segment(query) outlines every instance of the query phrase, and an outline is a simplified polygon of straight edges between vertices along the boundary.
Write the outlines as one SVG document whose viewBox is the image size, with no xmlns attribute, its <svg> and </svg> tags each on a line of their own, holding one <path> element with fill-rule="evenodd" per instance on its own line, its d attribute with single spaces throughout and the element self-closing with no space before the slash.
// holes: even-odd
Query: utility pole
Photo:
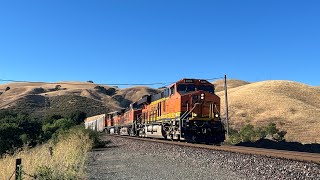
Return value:
<svg viewBox="0 0 320 180">
<path fill-rule="evenodd" d="M 228 120 L 229 122 L 228 117 L 228 100 L 227 85 L 227 77 L 225 74 L 224 79 L 224 85 L 225 95 L 226 109 L 226 129 L 227 137 L 229 137 L 229 124 Z"/>
</svg>

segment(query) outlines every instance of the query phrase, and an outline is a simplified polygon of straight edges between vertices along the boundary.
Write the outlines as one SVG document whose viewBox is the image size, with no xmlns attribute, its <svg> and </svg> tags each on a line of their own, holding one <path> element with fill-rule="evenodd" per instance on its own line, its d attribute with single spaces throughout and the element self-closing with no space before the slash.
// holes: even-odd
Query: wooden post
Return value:
<svg viewBox="0 0 320 180">
<path fill-rule="evenodd" d="M 226 110 L 226 129 L 227 137 L 229 137 L 229 124 L 228 120 L 229 122 L 228 117 L 228 100 L 227 85 L 227 77 L 225 74 L 224 78 L 224 82 L 225 96 Z"/>
<path fill-rule="evenodd" d="M 22 162 L 21 158 L 17 159 L 16 160 L 15 175 L 15 180 L 22 180 L 22 167 L 21 166 Z"/>
</svg>

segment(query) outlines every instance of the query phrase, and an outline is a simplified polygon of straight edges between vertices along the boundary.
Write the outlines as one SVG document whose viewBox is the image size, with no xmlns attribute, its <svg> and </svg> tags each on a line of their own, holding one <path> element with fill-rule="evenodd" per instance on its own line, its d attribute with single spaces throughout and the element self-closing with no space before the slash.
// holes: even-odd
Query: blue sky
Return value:
<svg viewBox="0 0 320 180">
<path fill-rule="evenodd" d="M 34 0 L 23 1 L 3 0 L 0 3 L 0 79 L 9 79 L 35 81 L 83 81 L 92 80 L 97 83 L 138 83 L 171 82 L 185 77 L 198 78 L 211 78 L 220 77 L 226 74 L 231 78 L 253 81 L 276 79 L 292 80 L 312 85 L 319 85 L 320 43 L 320 1 L 268 0 L 235 0 L 231 1 L 197 0 L 192 1 L 182 0 L 84 0 L 56 0 L 52 1 Z"/>
</svg>

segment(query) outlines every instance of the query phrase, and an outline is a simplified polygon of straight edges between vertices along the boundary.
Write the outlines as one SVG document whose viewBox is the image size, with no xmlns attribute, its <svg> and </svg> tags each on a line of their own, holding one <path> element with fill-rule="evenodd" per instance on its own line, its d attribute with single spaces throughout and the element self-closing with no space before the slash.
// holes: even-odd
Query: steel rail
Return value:
<svg viewBox="0 0 320 180">
<path fill-rule="evenodd" d="M 255 155 L 259 155 L 268 157 L 272 157 L 281 159 L 285 159 L 298 161 L 315 163 L 320 165 L 320 154 L 314 153 L 301 152 L 293 151 L 282 150 L 270 149 L 261 148 L 249 147 L 239 146 L 223 145 L 219 146 L 200 144 L 195 144 L 191 143 L 174 141 L 157 139 L 143 138 L 127 136 L 113 135 L 111 135 L 117 137 L 130 139 L 151 142 L 169 144 L 174 145 L 190 147 L 197 148 L 214 150 L 231 152 L 238 153 Z"/>
</svg>

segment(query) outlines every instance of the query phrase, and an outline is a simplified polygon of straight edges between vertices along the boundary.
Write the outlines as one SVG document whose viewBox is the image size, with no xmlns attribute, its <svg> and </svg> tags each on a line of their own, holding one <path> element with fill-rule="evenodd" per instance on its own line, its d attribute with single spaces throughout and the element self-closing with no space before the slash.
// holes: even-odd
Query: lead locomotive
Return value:
<svg viewBox="0 0 320 180">
<path fill-rule="evenodd" d="M 132 103 L 127 109 L 121 112 L 113 112 L 108 114 L 106 120 L 106 132 L 112 134 L 126 135 L 143 137 L 147 137 L 182 140 L 189 142 L 194 142 L 214 144 L 219 144 L 225 140 L 225 131 L 220 116 L 220 98 L 215 94 L 214 85 L 205 80 L 197 79 L 183 79 L 165 88 L 161 93 L 150 95 L 146 95 L 136 102 Z"/>
</svg>

